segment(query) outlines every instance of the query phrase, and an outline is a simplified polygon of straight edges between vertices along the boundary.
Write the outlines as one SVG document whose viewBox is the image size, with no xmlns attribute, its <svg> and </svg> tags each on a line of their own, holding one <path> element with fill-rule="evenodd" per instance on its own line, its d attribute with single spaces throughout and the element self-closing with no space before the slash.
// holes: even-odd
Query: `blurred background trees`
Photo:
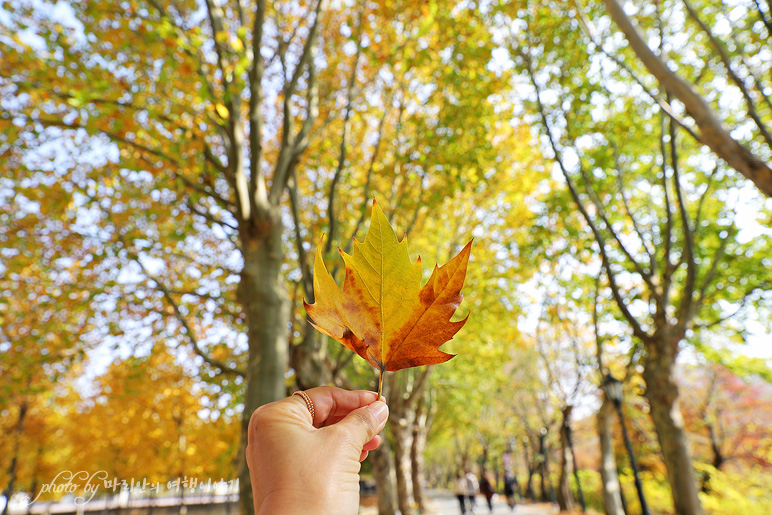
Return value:
<svg viewBox="0 0 772 515">
<path fill-rule="evenodd" d="M 243 463 L 243 423 L 256 407 L 298 389 L 324 384 L 373 389 L 373 371 L 308 325 L 301 300 L 313 301 L 311 251 L 322 244 L 332 274 L 343 284 L 336 251 L 363 237 L 370 198 L 377 198 L 398 232 L 411 234 L 411 251 L 425 262 L 444 262 L 473 236 L 475 240 L 460 315 L 472 314 L 464 330 L 442 349 L 459 354 L 450 364 L 391 375 L 386 385 L 392 413 L 386 446 L 372 454 L 364 473 L 378 478 L 380 512 L 425 510 L 424 485 L 446 486 L 457 471 L 474 469 L 500 481 L 506 469 L 516 474 L 524 494 L 570 506 L 581 490 L 587 504 L 613 513 L 612 498 L 638 509 L 616 418 L 607 417 L 619 480 L 601 480 L 594 411 L 607 403 L 601 385 L 608 374 L 625 379 L 624 410 L 649 503 L 657 510 L 687 514 L 727 511 L 734 502 L 749 514 L 764 512 L 763 490 L 772 483 L 769 373 L 770 199 L 772 12 L 764 2 L 664 1 L 620 4 L 614 1 L 389 2 L 104 1 L 46 3 L 17 0 L 0 3 L 0 427 L 0 486 L 6 498 L 19 491 L 34 497 L 44 483 L 67 466 L 159 482 L 182 476 L 241 478 L 242 512 L 251 511 L 248 475 Z M 621 498 L 602 494 L 616 481 L 621 483 Z"/>
</svg>

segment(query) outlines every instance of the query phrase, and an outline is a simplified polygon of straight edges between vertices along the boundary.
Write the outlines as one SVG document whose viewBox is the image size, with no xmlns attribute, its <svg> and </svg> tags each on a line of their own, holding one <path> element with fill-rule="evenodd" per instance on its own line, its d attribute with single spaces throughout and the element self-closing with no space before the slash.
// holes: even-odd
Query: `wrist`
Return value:
<svg viewBox="0 0 772 515">
<path fill-rule="evenodd" d="M 259 499 L 255 497 L 255 515 L 305 515 L 309 514 L 322 515 L 338 515 L 342 513 L 346 513 L 341 500 L 330 499 L 324 495 L 308 490 L 287 489 L 268 493 Z M 358 501 L 352 512 L 358 513 Z"/>
</svg>

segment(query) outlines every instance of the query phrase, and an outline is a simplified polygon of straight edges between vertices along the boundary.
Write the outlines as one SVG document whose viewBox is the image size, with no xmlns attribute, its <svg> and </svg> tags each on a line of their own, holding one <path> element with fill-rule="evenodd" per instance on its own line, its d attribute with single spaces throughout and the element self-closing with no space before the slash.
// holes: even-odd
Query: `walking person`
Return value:
<svg viewBox="0 0 772 515">
<path fill-rule="evenodd" d="M 494 487 L 486 474 L 483 474 L 480 479 L 479 486 L 480 493 L 484 496 L 488 505 L 490 513 L 493 513 L 493 499 L 495 495 L 495 491 Z"/>
<path fill-rule="evenodd" d="M 462 515 L 466 514 L 466 506 L 467 482 L 463 474 L 459 471 L 457 472 L 454 484 L 454 492 L 459 502 Z"/>
<path fill-rule="evenodd" d="M 467 497 L 469 502 L 470 512 L 475 514 L 476 510 L 476 501 L 475 497 L 478 490 L 479 486 L 478 480 L 476 476 L 472 471 L 468 471 L 465 477 L 467 485 Z"/>
<path fill-rule="evenodd" d="M 504 494 L 506 498 L 507 505 L 509 506 L 511 511 L 514 511 L 516 503 L 515 496 L 518 485 L 516 477 L 512 472 L 506 472 L 504 479 Z"/>
</svg>

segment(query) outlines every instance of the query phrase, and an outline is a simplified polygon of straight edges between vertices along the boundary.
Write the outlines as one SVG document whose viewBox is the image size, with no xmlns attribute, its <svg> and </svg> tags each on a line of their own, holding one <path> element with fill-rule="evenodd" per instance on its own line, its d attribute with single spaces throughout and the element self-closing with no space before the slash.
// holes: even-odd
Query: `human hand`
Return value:
<svg viewBox="0 0 772 515">
<path fill-rule="evenodd" d="M 246 453 L 251 479 L 256 514 L 356 514 L 359 508 L 359 474 L 361 463 L 367 456 L 368 452 L 377 448 L 381 440 L 378 434 L 384 428 L 388 415 L 388 408 L 382 400 L 376 401 L 377 393 L 368 391 L 350 391 L 327 386 L 310 389 L 305 392 L 313 402 L 315 414 L 313 418 L 302 397 L 294 396 L 262 406 L 254 412 L 250 420 Z"/>
</svg>

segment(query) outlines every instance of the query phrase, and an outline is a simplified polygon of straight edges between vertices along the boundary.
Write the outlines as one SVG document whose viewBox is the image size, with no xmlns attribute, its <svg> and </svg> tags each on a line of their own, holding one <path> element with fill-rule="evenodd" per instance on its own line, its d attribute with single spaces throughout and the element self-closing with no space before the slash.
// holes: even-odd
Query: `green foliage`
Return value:
<svg viewBox="0 0 772 515">
<path fill-rule="evenodd" d="M 707 513 L 711 515 L 733 515 L 739 513 L 754 515 L 764 515 L 770 510 L 770 501 L 767 494 L 771 485 L 772 473 L 759 470 L 750 478 L 743 473 L 718 471 L 706 464 L 697 464 L 696 468 L 699 474 L 710 474 L 710 491 L 700 493 L 700 499 Z M 672 503 L 668 483 L 663 475 L 643 472 L 641 476 L 646 501 L 652 513 L 665 514 L 672 513 Z M 603 512 L 602 486 L 600 475 L 597 471 L 584 470 L 579 473 L 588 507 Z M 627 470 L 620 478 L 630 514 L 635 515 L 641 513 L 632 474 Z M 572 479 L 572 487 L 575 491 L 575 484 Z"/>
<path fill-rule="evenodd" d="M 741 355 L 728 349 L 712 347 L 704 343 L 697 338 L 690 340 L 695 347 L 708 361 L 722 365 L 740 377 L 756 376 L 761 378 L 768 383 L 772 383 L 772 370 L 768 361 L 761 358 L 753 358 Z"/>
</svg>

